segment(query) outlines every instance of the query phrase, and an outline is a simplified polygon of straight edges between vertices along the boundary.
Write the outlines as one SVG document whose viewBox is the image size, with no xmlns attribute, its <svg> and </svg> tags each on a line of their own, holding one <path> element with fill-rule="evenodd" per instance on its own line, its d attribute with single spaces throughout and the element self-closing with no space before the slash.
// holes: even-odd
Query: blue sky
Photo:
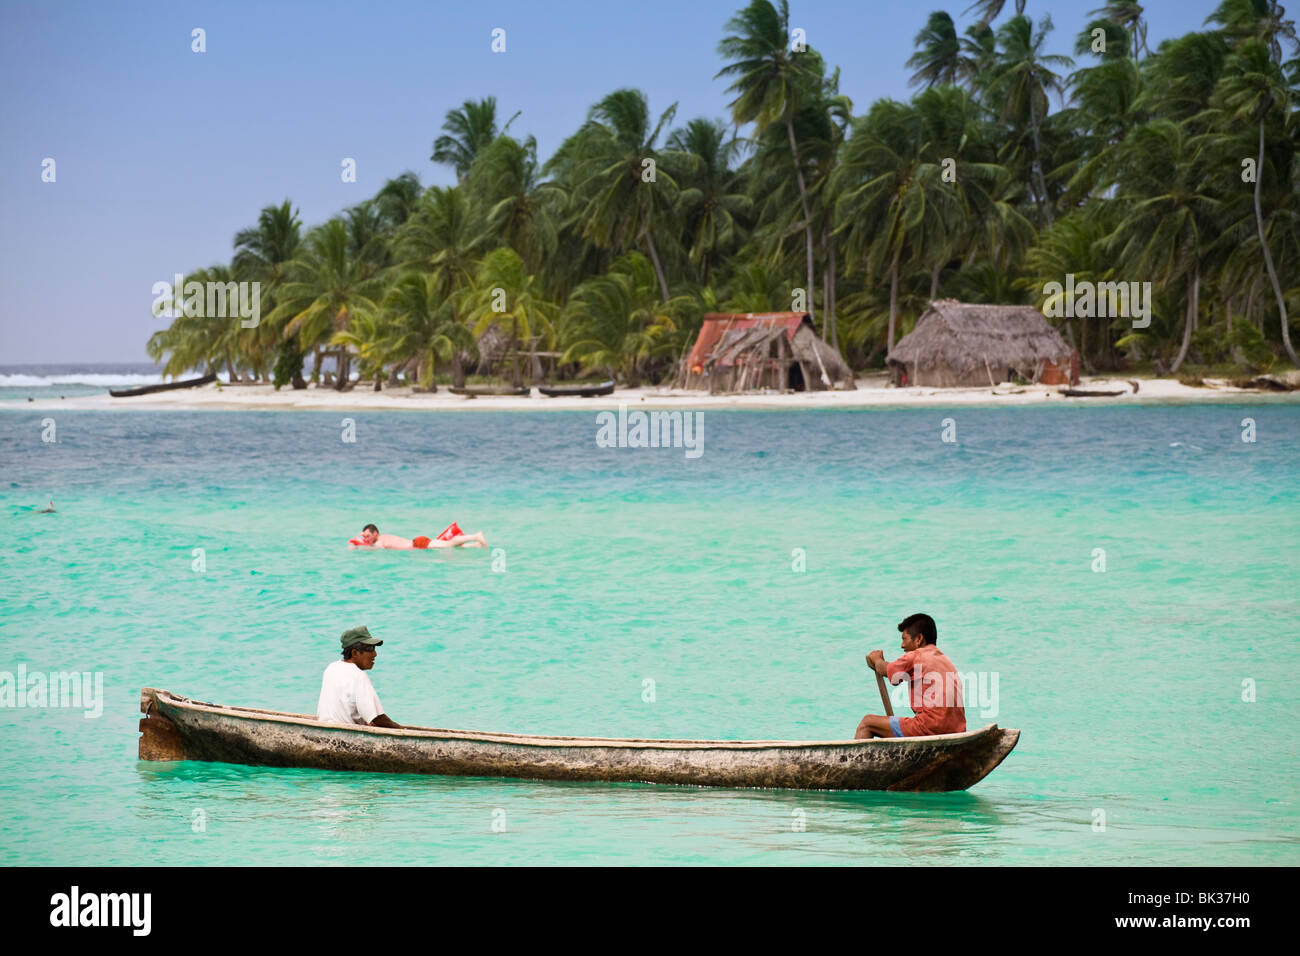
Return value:
<svg viewBox="0 0 1300 956">
<path fill-rule="evenodd" d="M 591 104 L 623 85 L 644 89 L 656 114 L 677 101 L 676 126 L 696 116 L 727 117 L 726 82 L 712 79 L 722 64 L 715 47 L 742 0 L 647 0 L 643 3 L 225 2 L 0 2 L 0 306 L 0 364 L 145 361 L 144 343 L 161 322 L 151 316 L 152 286 L 178 272 L 230 260 L 234 233 L 255 223 L 260 208 L 290 198 L 310 226 L 373 194 L 386 179 L 411 169 L 427 184 L 450 184 L 453 174 L 428 160 L 446 112 L 471 98 L 496 95 L 501 118 L 521 110 L 511 132 L 535 135 L 544 159 L 581 123 Z M 860 113 L 880 97 L 906 98 L 913 38 L 932 9 L 947 9 L 965 29 L 967 0 L 958 3 L 830 2 L 794 0 L 790 20 L 841 74 L 841 88 Z M 1154 0 L 1146 5 L 1150 44 L 1201 27 L 1213 0 Z M 1030 0 L 1026 12 L 1037 20 L 1049 11 L 1055 23 L 1050 52 L 1066 53 L 1100 0 Z M 345 156 L 357 160 L 357 183 L 342 183 L 339 165 Z M 205 29 L 207 52 L 191 52 L 191 30 Z M 492 29 L 506 30 L 506 53 L 491 52 Z M 57 182 L 41 182 L 42 160 L 55 159 Z"/>
</svg>

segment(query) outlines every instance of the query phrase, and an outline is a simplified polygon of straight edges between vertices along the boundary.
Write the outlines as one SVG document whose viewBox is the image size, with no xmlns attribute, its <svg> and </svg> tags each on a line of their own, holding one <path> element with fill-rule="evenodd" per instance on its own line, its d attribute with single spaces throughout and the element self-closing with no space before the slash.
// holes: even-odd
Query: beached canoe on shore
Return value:
<svg viewBox="0 0 1300 956">
<path fill-rule="evenodd" d="M 216 381 L 217 377 L 214 372 L 200 377 L 182 380 L 121 389 L 108 389 L 111 397 L 131 397 L 147 395 L 159 392 L 203 386 Z"/>
<path fill-rule="evenodd" d="M 139 758 L 152 761 L 193 760 L 329 770 L 579 781 L 637 782 L 723 787 L 852 790 L 947 791 L 967 789 L 993 771 L 1016 745 L 1020 732 L 991 725 L 966 733 L 917 738 L 816 742 L 617 739 L 518 735 L 419 728 L 392 729 L 319 723 L 312 716 L 202 703 L 153 688 L 142 689 Z"/>
<path fill-rule="evenodd" d="M 1059 389 L 1059 394 L 1068 397 L 1082 398 L 1099 397 L 1115 397 L 1130 394 L 1128 390 L 1095 390 L 1072 388 Z"/>
<path fill-rule="evenodd" d="M 466 386 L 462 387 L 450 386 L 447 390 L 453 394 L 470 398 L 485 396 L 528 396 L 531 392 L 530 387 L 521 387 L 517 388 L 506 386 Z"/>
<path fill-rule="evenodd" d="M 600 383 L 585 385 L 551 386 L 538 386 L 538 390 L 541 395 L 548 397 L 597 397 L 611 395 L 615 389 L 615 383 L 612 379 Z"/>
</svg>

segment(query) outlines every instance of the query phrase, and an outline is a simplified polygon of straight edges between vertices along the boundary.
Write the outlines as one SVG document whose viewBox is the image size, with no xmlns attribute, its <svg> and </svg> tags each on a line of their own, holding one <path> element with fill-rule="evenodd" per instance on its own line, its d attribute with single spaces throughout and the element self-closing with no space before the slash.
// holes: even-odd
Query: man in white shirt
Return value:
<svg viewBox="0 0 1300 956">
<path fill-rule="evenodd" d="M 342 724 L 357 724 L 400 729 L 401 725 L 394 722 L 384 713 L 375 689 L 365 671 L 373 668 L 377 653 L 376 648 L 384 642 L 373 637 L 365 626 L 348 629 L 341 637 L 343 659 L 332 663 L 325 668 L 317 711 L 317 720 L 323 723 Z"/>
</svg>

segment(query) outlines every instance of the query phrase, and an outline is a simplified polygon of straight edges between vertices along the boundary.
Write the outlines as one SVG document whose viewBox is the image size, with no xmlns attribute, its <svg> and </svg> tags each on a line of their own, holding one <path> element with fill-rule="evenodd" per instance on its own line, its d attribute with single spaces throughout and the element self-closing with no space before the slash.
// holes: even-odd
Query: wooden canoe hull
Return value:
<svg viewBox="0 0 1300 956">
<path fill-rule="evenodd" d="M 152 688 L 142 690 L 140 760 L 197 760 L 268 766 L 379 773 L 405 773 L 573 781 L 637 782 L 720 787 L 840 790 L 947 791 L 967 789 L 992 771 L 1016 745 L 1020 732 L 990 726 L 968 733 L 922 738 L 822 742 L 649 740 L 531 736 L 414 728 L 398 730 L 318 723 L 311 716 L 205 704 Z"/>
<path fill-rule="evenodd" d="M 448 391 L 456 395 L 472 398 L 483 396 L 528 396 L 532 393 L 529 387 L 514 388 L 510 387 L 484 386 L 467 386 L 463 387 L 449 386 Z"/>
<path fill-rule="evenodd" d="M 111 397 L 136 397 L 166 391 L 203 386 L 216 381 L 217 377 L 215 373 L 210 373 L 201 377 L 184 380 L 120 389 L 108 389 Z"/>
<path fill-rule="evenodd" d="M 597 397 L 611 395 L 615 390 L 615 382 L 611 380 L 591 385 L 557 386 L 538 386 L 538 390 L 541 395 L 548 397 Z"/>
</svg>

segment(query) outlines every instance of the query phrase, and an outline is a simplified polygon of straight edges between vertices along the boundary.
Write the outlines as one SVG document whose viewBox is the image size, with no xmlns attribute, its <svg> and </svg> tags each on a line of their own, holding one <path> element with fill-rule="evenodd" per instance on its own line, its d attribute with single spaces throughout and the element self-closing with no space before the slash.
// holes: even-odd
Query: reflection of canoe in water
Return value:
<svg viewBox="0 0 1300 956">
<path fill-rule="evenodd" d="M 132 397 L 146 395 L 158 392 L 195 387 L 206 385 L 216 381 L 216 373 L 210 373 L 201 377 L 184 380 L 120 389 L 109 389 L 109 394 L 113 397 Z"/>
<path fill-rule="evenodd" d="M 506 386 L 466 386 L 462 387 L 450 386 L 449 391 L 453 394 L 471 398 L 482 396 L 530 396 L 530 388 L 526 387 L 517 388 Z"/>
<path fill-rule="evenodd" d="M 590 385 L 555 386 L 538 386 L 538 390 L 543 396 L 554 397 L 595 397 L 609 395 L 615 391 L 615 381 L 609 380 L 604 382 Z"/>
<path fill-rule="evenodd" d="M 637 782 L 725 787 L 921 791 L 966 790 L 991 772 L 1016 745 L 1020 732 L 991 726 L 965 733 L 918 738 L 820 742 L 615 739 L 518 735 L 418 728 L 391 729 L 318 723 L 312 716 L 200 703 L 151 687 L 141 691 L 140 760 L 191 760 L 346 771 L 582 781 Z"/>
</svg>

